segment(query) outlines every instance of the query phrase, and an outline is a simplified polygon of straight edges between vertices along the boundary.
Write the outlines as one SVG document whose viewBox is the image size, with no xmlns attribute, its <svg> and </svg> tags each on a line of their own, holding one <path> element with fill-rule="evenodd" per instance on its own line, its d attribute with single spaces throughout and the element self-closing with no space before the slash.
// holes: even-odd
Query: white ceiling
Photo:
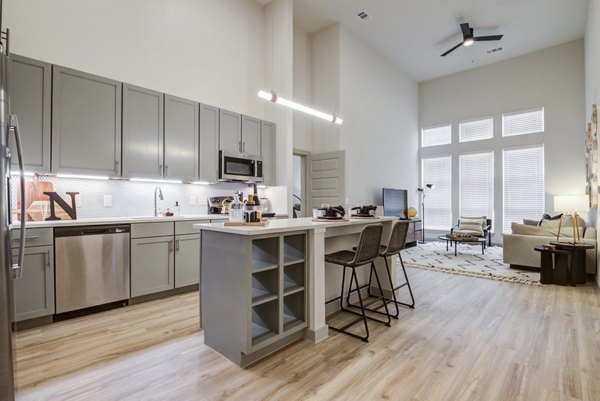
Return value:
<svg viewBox="0 0 600 401">
<path fill-rule="evenodd" d="M 294 0 L 295 23 L 310 33 L 337 20 L 376 49 L 382 52 L 412 78 L 420 82 L 521 55 L 583 37 L 586 17 L 588 0 Z M 503 40 L 496 42 L 479 42 L 469 47 L 462 47 L 445 57 L 440 57 L 441 54 L 461 41 L 459 22 L 469 22 L 475 30 L 475 35 L 499 33 L 504 34 Z M 372 17 L 364 23 L 355 14 L 364 10 Z M 489 54 L 489 50 L 502 46 L 502 50 Z"/>
</svg>

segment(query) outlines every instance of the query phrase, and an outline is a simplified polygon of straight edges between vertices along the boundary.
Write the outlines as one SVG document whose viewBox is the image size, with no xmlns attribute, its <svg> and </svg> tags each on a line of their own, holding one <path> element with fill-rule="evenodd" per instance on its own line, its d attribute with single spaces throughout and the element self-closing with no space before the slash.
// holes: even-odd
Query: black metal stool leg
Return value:
<svg viewBox="0 0 600 401">
<path fill-rule="evenodd" d="M 391 276 L 391 271 L 386 256 L 383 256 L 385 263 L 388 280 L 390 286 L 390 290 L 392 294 L 393 302 L 395 305 L 396 310 L 396 314 L 392 316 L 393 318 L 398 319 L 399 315 L 398 301 L 397 300 L 394 287 Z"/>
<path fill-rule="evenodd" d="M 383 293 L 383 289 L 380 282 L 377 271 L 376 270 L 374 262 L 371 262 L 371 267 L 376 279 L 378 286 L 378 287 L 380 294 L 380 298 L 382 302 L 383 306 L 385 310 L 385 314 L 387 317 L 387 321 L 386 326 L 390 326 L 391 322 L 391 317 L 388 309 L 386 300 Z"/>
<path fill-rule="evenodd" d="M 399 257 L 402 269 L 406 282 L 403 284 L 395 288 L 394 291 L 397 289 L 401 288 L 406 285 L 409 291 L 409 292 L 411 299 L 412 304 L 409 304 L 397 301 L 397 304 L 409 307 L 409 308 L 414 309 L 415 305 L 415 300 L 413 294 L 408 277 L 406 271 L 401 254 L 402 253 L 398 252 L 398 257 Z"/>
<path fill-rule="evenodd" d="M 340 297 L 340 310 L 345 310 L 343 303 L 343 296 L 344 292 L 345 280 L 346 266 L 342 266 L 343 271 L 342 280 L 341 290 Z"/>
<path fill-rule="evenodd" d="M 357 291 L 358 296 L 364 325 L 366 333 L 366 335 L 363 339 L 363 341 L 368 342 L 369 334 L 369 330 L 367 320 L 367 318 L 361 295 L 359 291 L 361 290 Z M 357 289 L 358 287 L 359 289 L 359 285 L 356 273 L 356 269 L 354 267 L 353 270 L 353 275 Z"/>
</svg>

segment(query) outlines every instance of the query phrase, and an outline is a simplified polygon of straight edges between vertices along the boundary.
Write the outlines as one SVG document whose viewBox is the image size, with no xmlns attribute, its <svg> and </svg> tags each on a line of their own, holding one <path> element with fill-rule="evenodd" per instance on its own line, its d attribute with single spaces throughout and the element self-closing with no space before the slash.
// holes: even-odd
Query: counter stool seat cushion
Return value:
<svg viewBox="0 0 600 401">
<path fill-rule="evenodd" d="M 350 264 L 354 259 L 357 253 L 352 251 L 346 250 L 342 250 L 336 252 L 325 255 L 325 260 L 326 262 L 344 266 Z"/>
</svg>

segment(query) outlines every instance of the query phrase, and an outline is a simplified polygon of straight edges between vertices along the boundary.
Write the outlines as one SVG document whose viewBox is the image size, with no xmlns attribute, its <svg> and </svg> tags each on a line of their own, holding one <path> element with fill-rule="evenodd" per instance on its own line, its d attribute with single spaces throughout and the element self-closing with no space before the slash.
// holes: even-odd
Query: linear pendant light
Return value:
<svg viewBox="0 0 600 401">
<path fill-rule="evenodd" d="M 259 89 L 258 95 L 259 97 L 268 101 L 288 107 L 293 109 L 299 111 L 309 114 L 340 125 L 343 123 L 343 120 L 334 114 L 328 114 L 294 102 L 280 97 L 277 95 L 275 91 L 267 92 Z"/>
</svg>

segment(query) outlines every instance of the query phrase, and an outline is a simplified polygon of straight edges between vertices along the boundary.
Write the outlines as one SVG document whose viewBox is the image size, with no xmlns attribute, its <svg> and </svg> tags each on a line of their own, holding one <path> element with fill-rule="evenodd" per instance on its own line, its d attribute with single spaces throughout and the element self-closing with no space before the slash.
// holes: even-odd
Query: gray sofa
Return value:
<svg viewBox="0 0 600 401">
<path fill-rule="evenodd" d="M 547 244 L 551 241 L 556 241 L 556 236 L 558 229 L 558 221 L 543 221 L 540 226 L 535 226 L 524 224 L 512 223 L 512 233 L 503 235 L 503 259 L 504 263 L 509 264 L 513 267 L 517 268 L 521 266 L 529 268 L 540 268 L 540 253 L 534 250 L 534 246 Z M 586 251 L 586 269 L 588 274 L 596 274 L 597 264 L 597 250 L 595 248 Z M 592 227 L 586 227 L 582 224 L 580 231 L 582 242 L 588 243 L 597 244 L 597 236 L 596 229 Z M 570 221 L 566 221 L 561 228 L 561 241 L 565 240 L 572 239 L 572 225 Z"/>
</svg>

